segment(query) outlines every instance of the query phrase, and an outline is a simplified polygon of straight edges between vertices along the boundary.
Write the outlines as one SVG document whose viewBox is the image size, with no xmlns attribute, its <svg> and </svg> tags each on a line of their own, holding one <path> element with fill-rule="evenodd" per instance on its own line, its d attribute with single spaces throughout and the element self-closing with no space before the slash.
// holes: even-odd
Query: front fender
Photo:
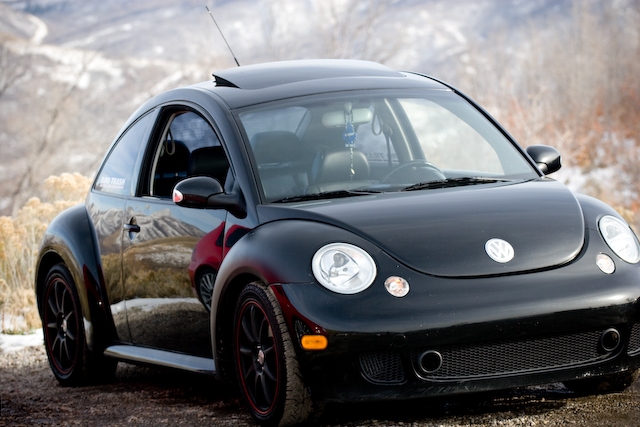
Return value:
<svg viewBox="0 0 640 427">
<path fill-rule="evenodd" d="M 581 194 L 574 194 L 582 209 L 585 220 L 585 227 L 589 229 L 598 230 L 598 226 L 597 224 L 600 218 L 605 215 L 610 215 L 618 218 L 626 222 L 620 214 L 607 204 L 595 198 Z"/>
<path fill-rule="evenodd" d="M 253 281 L 260 281 L 268 285 L 279 284 L 307 284 L 315 282 L 311 267 L 311 260 L 315 252 L 324 245 L 337 242 L 351 243 L 369 252 L 374 258 L 380 250 L 366 240 L 346 230 L 320 222 L 305 220 L 280 220 L 265 224 L 254 229 L 239 240 L 229 251 L 223 261 L 217 276 L 212 298 L 211 324 L 213 353 L 218 367 L 218 376 L 223 380 L 229 379 L 229 373 L 225 367 L 230 367 L 231 361 L 229 350 L 231 346 L 233 317 L 237 298 L 244 286 Z"/>
<path fill-rule="evenodd" d="M 100 351 L 105 348 L 109 341 L 115 338 L 115 329 L 110 312 L 102 273 L 96 233 L 85 205 L 80 204 L 64 211 L 51 222 L 45 233 L 41 244 L 35 272 L 35 290 L 38 307 L 41 317 L 43 312 L 43 291 L 49 270 L 58 263 L 63 262 L 71 273 L 75 283 L 81 306 L 87 345 L 90 351 Z"/>
</svg>

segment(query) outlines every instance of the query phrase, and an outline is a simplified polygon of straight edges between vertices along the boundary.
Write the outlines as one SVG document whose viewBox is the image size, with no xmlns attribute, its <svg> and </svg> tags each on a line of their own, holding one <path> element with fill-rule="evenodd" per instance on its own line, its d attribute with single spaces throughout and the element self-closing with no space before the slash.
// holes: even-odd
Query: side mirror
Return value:
<svg viewBox="0 0 640 427">
<path fill-rule="evenodd" d="M 222 186 L 215 178 L 203 176 L 184 179 L 177 183 L 173 190 L 172 196 L 174 203 L 180 206 L 205 208 L 209 197 L 219 194 L 224 193 Z"/>
<path fill-rule="evenodd" d="M 212 208 L 225 209 L 239 217 L 245 217 L 246 213 L 244 199 L 239 189 L 235 189 L 234 193 L 228 194 L 224 193 L 224 189 L 218 180 L 207 176 L 199 176 L 185 179 L 177 183 L 173 190 L 173 199 L 174 203 L 180 206 L 196 208 Z"/>
<path fill-rule="evenodd" d="M 533 145 L 526 148 L 526 151 L 544 174 L 547 175 L 557 171 L 561 168 L 561 155 L 559 151 L 553 147 L 542 145 Z"/>
</svg>

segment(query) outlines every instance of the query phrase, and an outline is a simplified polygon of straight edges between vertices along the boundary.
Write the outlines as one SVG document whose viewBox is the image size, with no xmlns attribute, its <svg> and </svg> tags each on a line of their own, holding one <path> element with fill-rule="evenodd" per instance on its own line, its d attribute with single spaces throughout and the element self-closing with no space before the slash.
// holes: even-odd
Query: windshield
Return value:
<svg viewBox="0 0 640 427">
<path fill-rule="evenodd" d="M 435 90 L 344 92 L 303 97 L 245 108 L 237 113 L 257 171 L 257 178 L 266 202 L 296 201 L 301 199 L 330 197 L 419 189 L 441 188 L 442 185 L 416 185 L 443 181 L 449 186 L 538 178 L 538 174 L 510 141 L 472 105 L 451 91 Z M 471 180 L 459 178 L 485 178 Z"/>
</svg>

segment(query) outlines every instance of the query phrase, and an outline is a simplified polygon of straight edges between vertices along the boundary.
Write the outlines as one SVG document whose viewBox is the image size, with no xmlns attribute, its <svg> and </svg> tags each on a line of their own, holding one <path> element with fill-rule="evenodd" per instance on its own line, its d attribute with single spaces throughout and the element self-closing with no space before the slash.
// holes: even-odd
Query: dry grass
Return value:
<svg viewBox="0 0 640 427">
<path fill-rule="evenodd" d="M 36 307 L 35 295 L 33 290 L 34 270 L 40 243 L 47 226 L 54 217 L 64 210 L 83 201 L 91 183 L 90 179 L 79 174 L 64 173 L 59 176 L 51 176 L 44 181 L 48 202 L 44 202 L 37 198 L 32 198 L 20 209 L 15 217 L 0 216 L 0 313 L 2 317 L 1 332 L 15 332 L 40 328 L 40 321 Z"/>
</svg>

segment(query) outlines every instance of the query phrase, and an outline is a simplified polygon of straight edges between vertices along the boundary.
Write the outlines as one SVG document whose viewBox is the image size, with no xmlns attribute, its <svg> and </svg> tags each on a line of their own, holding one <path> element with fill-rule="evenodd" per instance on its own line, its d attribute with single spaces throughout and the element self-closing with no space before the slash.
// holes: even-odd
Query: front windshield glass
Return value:
<svg viewBox="0 0 640 427">
<path fill-rule="evenodd" d="M 419 188 L 416 184 L 451 182 L 464 183 L 493 182 L 497 180 L 517 180 L 538 178 L 538 174 L 506 137 L 469 103 L 451 91 L 438 90 L 380 91 L 346 92 L 303 97 L 245 108 L 237 114 L 253 158 L 260 187 L 267 202 L 298 200 L 302 198 L 394 191 Z M 471 181 L 463 178 L 484 178 Z"/>
</svg>

